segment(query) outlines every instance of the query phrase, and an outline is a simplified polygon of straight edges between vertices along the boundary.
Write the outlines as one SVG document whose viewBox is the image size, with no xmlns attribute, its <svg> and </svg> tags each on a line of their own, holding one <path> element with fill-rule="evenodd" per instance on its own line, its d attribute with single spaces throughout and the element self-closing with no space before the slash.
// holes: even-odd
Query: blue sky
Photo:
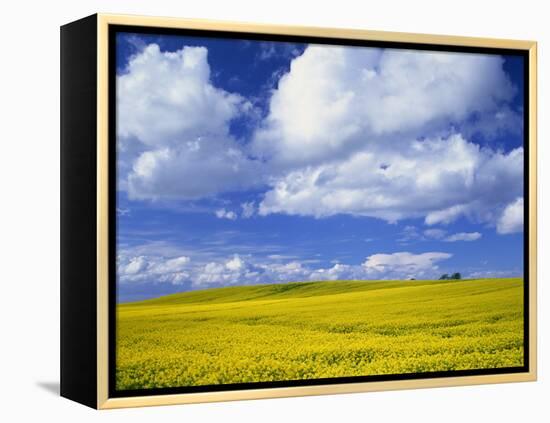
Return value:
<svg viewBox="0 0 550 423">
<path fill-rule="evenodd" d="M 445 273 L 460 271 L 465 277 L 521 276 L 523 269 L 523 61 L 522 57 L 309 45 L 254 41 L 121 33 L 117 35 L 117 284 L 119 301 L 130 301 L 182 291 L 232 285 L 330 279 L 434 279 Z"/>
</svg>

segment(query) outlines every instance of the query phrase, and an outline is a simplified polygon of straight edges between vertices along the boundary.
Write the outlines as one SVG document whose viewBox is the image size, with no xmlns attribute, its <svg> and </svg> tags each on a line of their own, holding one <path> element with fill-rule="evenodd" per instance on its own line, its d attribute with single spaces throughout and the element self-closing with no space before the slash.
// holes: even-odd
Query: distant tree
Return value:
<svg viewBox="0 0 550 423">
<path fill-rule="evenodd" d="M 461 274 L 458 272 L 456 272 L 452 274 L 451 279 L 458 280 L 462 279 L 461 278 Z"/>
<path fill-rule="evenodd" d="M 438 279 L 441 280 L 446 280 L 450 279 L 448 274 L 444 274 Z"/>
</svg>

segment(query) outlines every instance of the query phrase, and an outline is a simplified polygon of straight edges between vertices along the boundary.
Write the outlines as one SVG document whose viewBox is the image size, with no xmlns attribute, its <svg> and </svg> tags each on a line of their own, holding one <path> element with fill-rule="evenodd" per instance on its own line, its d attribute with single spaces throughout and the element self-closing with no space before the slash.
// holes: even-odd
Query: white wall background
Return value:
<svg viewBox="0 0 550 423">
<path fill-rule="evenodd" d="M 96 1 L 19 1 L 3 2 L 0 45 L 0 179 L 1 183 L 0 230 L 1 271 L 0 312 L 1 331 L 0 356 L 0 415 L 3 421 L 32 421 L 61 419 L 69 421 L 184 421 L 188 422 L 233 421 L 370 421 L 447 422 L 543 422 L 550 416 L 548 400 L 550 369 L 546 360 L 549 353 L 549 293 L 550 261 L 545 258 L 550 240 L 549 226 L 545 219 L 550 209 L 543 187 L 548 188 L 550 153 L 547 141 L 550 126 L 547 119 L 550 99 L 546 78 L 550 71 L 550 31 L 544 2 L 535 0 L 497 1 L 463 0 L 457 1 L 401 0 L 362 1 L 232 0 L 176 1 L 172 0 Z M 96 12 L 126 13 L 272 23 L 526 39 L 539 40 L 539 182 L 539 357 L 539 382 L 531 383 L 406 391 L 163 407 L 96 412 L 57 396 L 59 340 L 59 58 L 59 25 Z"/>
</svg>

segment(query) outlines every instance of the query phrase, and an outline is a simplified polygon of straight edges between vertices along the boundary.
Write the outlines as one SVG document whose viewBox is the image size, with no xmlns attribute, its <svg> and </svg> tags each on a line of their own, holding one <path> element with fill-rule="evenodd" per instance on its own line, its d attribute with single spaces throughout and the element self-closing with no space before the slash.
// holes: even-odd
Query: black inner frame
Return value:
<svg viewBox="0 0 550 423">
<path fill-rule="evenodd" d="M 108 323 L 109 327 L 108 352 L 108 394 L 110 398 L 223 391 L 245 390 L 250 389 L 342 384 L 349 383 L 404 380 L 520 373 L 529 372 L 530 367 L 529 358 L 529 236 L 529 72 L 529 50 L 457 46 L 450 46 L 404 42 L 342 39 L 338 38 L 250 33 L 222 31 L 118 25 L 108 25 L 108 130 L 109 134 L 108 147 L 109 248 L 108 259 L 109 276 L 108 287 Z M 116 156 L 116 33 L 133 33 L 188 36 L 263 41 L 272 41 L 370 47 L 489 54 L 510 55 L 523 57 L 524 97 L 523 121 L 524 127 L 524 217 L 524 255 L 523 259 L 524 295 L 523 299 L 524 311 L 524 366 L 515 367 L 398 374 L 342 377 L 314 379 L 192 386 L 128 390 L 116 390 L 116 292 L 117 287 L 116 262 L 116 183 L 117 179 Z"/>
</svg>

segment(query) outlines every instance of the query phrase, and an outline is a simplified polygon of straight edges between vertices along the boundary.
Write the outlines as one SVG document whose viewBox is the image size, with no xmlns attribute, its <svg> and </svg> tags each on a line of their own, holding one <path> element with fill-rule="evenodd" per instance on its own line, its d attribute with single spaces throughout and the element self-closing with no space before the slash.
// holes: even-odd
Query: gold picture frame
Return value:
<svg viewBox="0 0 550 423">
<path fill-rule="evenodd" d="M 83 39 L 93 39 L 95 61 L 95 118 L 93 122 L 96 141 L 94 145 L 96 161 L 95 173 L 91 176 L 96 186 L 91 201 L 95 202 L 94 221 L 89 223 L 95 230 L 94 254 L 93 271 L 95 298 L 89 301 L 96 307 L 86 318 L 88 323 L 95 320 L 95 331 L 88 333 L 87 343 L 94 342 L 96 349 L 88 364 L 93 369 L 89 378 L 95 377 L 95 384 L 84 378 L 80 386 L 74 374 L 78 365 L 73 362 L 63 365 L 63 355 L 70 361 L 70 355 L 78 352 L 73 344 L 83 341 L 75 338 L 78 328 L 70 328 L 69 319 L 76 325 L 79 319 L 67 303 L 76 301 L 75 294 L 68 288 L 64 307 L 62 299 L 62 342 L 67 347 L 62 349 L 62 395 L 99 409 L 269 398 L 453 386 L 512 382 L 535 381 L 537 377 L 537 310 L 537 274 L 537 154 L 536 150 L 537 128 L 537 42 L 498 39 L 361 30 L 258 24 L 189 19 L 98 14 L 88 19 Z M 109 60 L 112 60 L 109 41 L 110 26 L 134 26 L 163 29 L 183 29 L 231 32 L 246 34 L 276 35 L 384 42 L 392 42 L 441 46 L 521 50 L 526 53 L 528 58 L 528 121 L 525 126 L 528 130 L 529 163 L 528 176 L 528 261 L 528 370 L 524 372 L 397 380 L 390 380 L 322 385 L 292 386 L 224 391 L 117 397 L 109 397 L 109 300 L 109 227 L 111 216 L 109 210 L 109 106 Z M 79 30 L 77 22 L 64 26 L 66 37 L 76 39 L 73 49 L 77 48 Z M 62 126 L 71 120 L 70 101 L 83 101 L 68 99 L 65 115 L 62 108 Z M 70 284 L 69 267 L 62 282 L 62 290 Z M 65 262 L 68 267 L 75 265 L 68 250 Z M 62 55 L 69 57 L 72 51 L 68 46 L 64 52 L 62 40 Z M 67 250 L 76 246 L 67 241 L 61 246 Z M 76 77 L 67 69 L 64 76 L 69 80 Z M 66 94 L 75 87 L 70 82 L 65 89 Z M 67 152 L 65 160 L 70 161 L 73 153 Z M 65 133 L 68 143 L 70 134 L 68 129 Z M 67 232 L 73 228 L 67 223 Z"/>
</svg>

